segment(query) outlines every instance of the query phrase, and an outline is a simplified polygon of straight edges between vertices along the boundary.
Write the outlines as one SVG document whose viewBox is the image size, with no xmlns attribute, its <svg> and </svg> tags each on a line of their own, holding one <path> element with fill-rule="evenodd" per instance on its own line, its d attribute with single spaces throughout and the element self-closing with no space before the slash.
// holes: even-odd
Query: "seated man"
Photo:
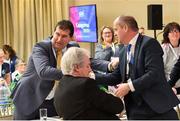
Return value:
<svg viewBox="0 0 180 121">
<path fill-rule="evenodd" d="M 74 47 L 70 47 L 64 54 L 61 61 L 61 68 L 62 72 L 64 75 L 56 89 L 54 98 L 54 102 L 56 110 L 59 116 L 63 118 L 65 120 L 70 120 L 74 119 L 78 120 L 83 119 L 83 120 L 92 119 L 117 119 L 119 118 L 115 115 L 120 113 L 123 109 L 123 105 L 122 100 L 110 94 L 108 94 L 100 90 L 96 85 L 96 81 L 94 79 L 88 78 L 92 76 L 92 71 L 90 65 L 90 60 L 86 50 L 81 48 Z"/>
<path fill-rule="evenodd" d="M 26 63 L 24 62 L 25 61 L 19 58 L 17 58 L 15 64 L 15 70 L 12 74 L 10 88 L 11 92 L 14 90 L 18 82 L 22 76 L 26 69 Z"/>
</svg>

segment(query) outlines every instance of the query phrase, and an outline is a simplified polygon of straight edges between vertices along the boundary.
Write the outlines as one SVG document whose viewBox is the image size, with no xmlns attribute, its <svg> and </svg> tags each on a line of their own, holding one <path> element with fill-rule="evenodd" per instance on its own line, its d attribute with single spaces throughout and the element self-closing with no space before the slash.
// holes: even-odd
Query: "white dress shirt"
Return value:
<svg viewBox="0 0 180 121">
<path fill-rule="evenodd" d="M 55 89 L 55 84 L 54 86 L 46 98 L 46 100 L 50 100 L 54 97 Z M 56 52 L 54 48 L 52 46 L 53 53 L 56 59 Z"/>
<path fill-rule="evenodd" d="M 138 33 L 130 40 L 129 44 L 131 44 L 131 46 L 130 50 L 131 56 L 133 56 L 134 59 L 135 46 L 139 35 L 139 33 Z M 131 78 L 130 77 L 127 81 L 128 84 L 131 91 L 134 92 L 135 90 L 134 86 L 133 86 Z M 130 73 L 129 72 L 129 64 L 125 65 L 127 66 L 126 69 L 126 74 Z M 127 52 L 127 58 L 128 60 L 128 56 L 129 56 Z"/>
<path fill-rule="evenodd" d="M 167 81 L 170 79 L 170 74 L 174 65 L 177 61 L 180 55 L 180 46 L 175 48 L 174 49 L 170 43 L 165 43 L 161 45 L 164 52 L 163 58 L 164 64 L 165 73 Z M 175 87 L 180 87 L 180 79 L 179 79 L 176 84 Z"/>
</svg>

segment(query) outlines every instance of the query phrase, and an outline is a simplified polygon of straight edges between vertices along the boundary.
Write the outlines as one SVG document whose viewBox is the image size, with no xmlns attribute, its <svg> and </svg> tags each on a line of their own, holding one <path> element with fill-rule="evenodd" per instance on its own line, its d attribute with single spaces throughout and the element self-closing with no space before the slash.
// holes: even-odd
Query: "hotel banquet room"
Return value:
<svg viewBox="0 0 180 121">
<path fill-rule="evenodd" d="M 176 120 L 180 119 L 180 107 L 179 103 L 180 99 L 180 63 L 180 24 L 180 0 L 0 0 L 0 120 L 78 120 Z M 89 65 L 85 68 L 77 64 L 88 63 L 83 58 L 82 61 L 80 55 L 76 55 L 80 62 L 74 63 L 77 59 L 72 55 L 74 52 L 67 53 L 73 50 L 83 51 L 84 56 L 88 56 Z M 71 71 L 75 71 L 79 72 L 79 76 L 67 74 L 62 70 L 68 68 L 68 64 L 73 67 Z M 92 87 L 83 84 L 87 79 L 93 81 Z M 88 67 L 90 70 L 87 75 L 83 75 Z M 60 60 L 58 54 L 59 48 L 60 46 L 61 54 Z M 84 79 L 79 85 L 78 82 L 81 78 Z M 73 80 L 67 80 L 72 76 Z M 48 50 L 46 45 L 50 46 Z M 106 39 L 110 38 L 110 42 Z M 73 46 L 70 50 L 68 48 Z M 77 82 L 71 82 L 76 80 Z"/>
</svg>

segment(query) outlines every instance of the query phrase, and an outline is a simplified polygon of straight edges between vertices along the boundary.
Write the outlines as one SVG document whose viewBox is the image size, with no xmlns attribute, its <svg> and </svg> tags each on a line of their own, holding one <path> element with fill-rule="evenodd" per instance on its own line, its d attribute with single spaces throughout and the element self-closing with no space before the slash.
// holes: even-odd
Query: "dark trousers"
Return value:
<svg viewBox="0 0 180 121">
<path fill-rule="evenodd" d="M 179 120 L 178 117 L 178 116 L 175 110 L 173 109 L 170 110 L 166 112 L 161 114 L 156 114 L 158 113 L 151 115 L 153 114 L 142 114 L 130 115 L 128 118 L 128 120 Z"/>
<path fill-rule="evenodd" d="M 39 114 L 39 109 L 42 108 L 46 108 L 47 110 L 47 116 L 50 117 L 54 116 L 58 116 L 58 115 L 55 109 L 54 104 L 54 100 L 52 99 L 50 100 L 45 100 L 38 109 L 37 109 L 31 114 L 26 116 L 19 112 L 17 112 L 19 111 L 15 109 L 14 114 L 14 119 L 17 120 L 31 120 L 40 119 Z"/>
<path fill-rule="evenodd" d="M 163 113 L 158 113 L 151 109 L 151 107 L 144 101 L 142 97 L 134 93 L 132 96 L 132 92 L 131 94 L 127 95 L 124 99 L 126 107 L 126 111 L 128 120 L 178 120 L 178 117 L 176 112 L 173 108 Z"/>
</svg>

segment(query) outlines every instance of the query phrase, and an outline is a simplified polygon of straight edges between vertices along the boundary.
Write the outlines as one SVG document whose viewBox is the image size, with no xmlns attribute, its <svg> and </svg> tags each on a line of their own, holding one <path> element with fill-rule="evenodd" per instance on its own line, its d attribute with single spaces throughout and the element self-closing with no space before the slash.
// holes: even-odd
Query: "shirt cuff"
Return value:
<svg viewBox="0 0 180 121">
<path fill-rule="evenodd" d="M 132 80 L 131 79 L 127 79 L 129 80 L 127 81 L 130 89 L 132 93 L 133 92 L 135 91 L 134 85 L 133 87 Z"/>
<path fill-rule="evenodd" d="M 110 72 L 114 71 L 114 69 L 112 65 L 113 62 L 110 62 L 108 65 L 108 71 Z"/>
</svg>

